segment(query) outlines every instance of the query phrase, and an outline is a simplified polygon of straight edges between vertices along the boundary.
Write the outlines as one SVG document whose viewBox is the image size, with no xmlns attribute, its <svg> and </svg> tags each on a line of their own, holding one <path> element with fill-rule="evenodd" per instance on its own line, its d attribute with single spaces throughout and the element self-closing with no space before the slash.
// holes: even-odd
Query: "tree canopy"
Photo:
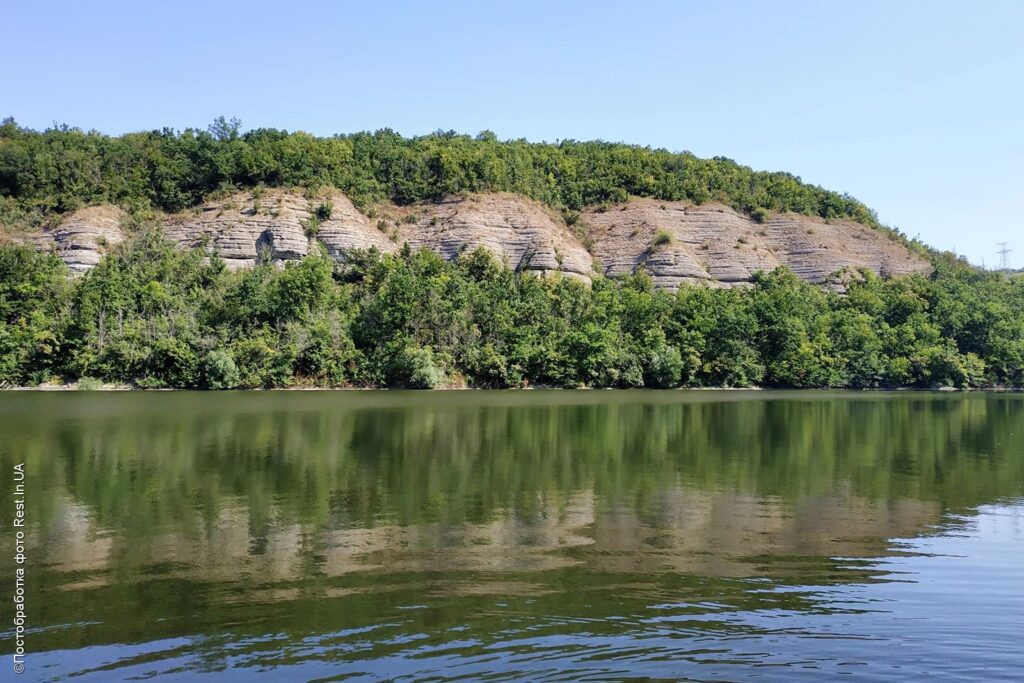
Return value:
<svg viewBox="0 0 1024 683">
<path fill-rule="evenodd" d="M 269 264 L 234 273 L 199 251 L 179 252 L 152 230 L 141 230 L 109 253 L 97 267 L 79 279 L 70 279 L 61 260 L 25 247 L 0 247 L 0 382 L 18 385 L 87 378 L 152 387 L 206 388 L 324 386 L 621 387 L 771 386 L 778 387 L 943 387 L 1024 386 L 1024 279 L 978 271 L 956 260 L 938 261 L 934 274 L 885 279 L 867 273 L 851 282 L 845 295 L 826 292 L 782 269 L 759 276 L 753 287 L 738 290 L 685 286 L 675 293 L 655 289 L 645 274 L 619 279 L 596 278 L 592 286 L 562 276 L 540 277 L 508 270 L 482 249 L 448 263 L 432 252 L 406 249 L 394 255 L 355 251 L 342 266 L 322 252 L 278 269 Z"/>
<path fill-rule="evenodd" d="M 63 126 L 39 132 L 19 126 L 9 118 L 0 127 L 0 222 L 34 221 L 88 204 L 111 202 L 131 210 L 152 208 L 174 212 L 196 204 L 215 191 L 256 186 L 337 187 L 359 204 L 384 199 L 406 204 L 462 192 L 507 191 L 524 195 L 569 212 L 634 196 L 700 202 L 719 201 L 757 217 L 768 211 L 787 211 L 826 218 L 847 218 L 880 228 L 874 214 L 855 198 L 805 183 L 789 173 L 756 171 L 726 158 L 701 159 L 692 154 L 603 141 L 538 143 L 516 140 L 500 141 L 488 130 L 474 137 L 449 131 L 408 138 L 389 130 L 323 137 L 268 128 L 241 131 L 241 122 L 220 117 L 208 129 L 156 130 L 113 137 Z"/>
</svg>

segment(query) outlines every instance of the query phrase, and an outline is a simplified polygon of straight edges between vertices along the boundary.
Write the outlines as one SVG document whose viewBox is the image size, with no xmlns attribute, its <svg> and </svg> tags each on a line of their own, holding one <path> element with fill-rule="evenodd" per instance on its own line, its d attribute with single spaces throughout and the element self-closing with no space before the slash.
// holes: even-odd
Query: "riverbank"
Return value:
<svg viewBox="0 0 1024 683">
<path fill-rule="evenodd" d="M 430 392 L 449 391 L 526 391 L 549 390 L 580 391 L 634 391 L 639 389 L 623 389 L 584 387 L 564 387 L 539 385 L 514 388 L 495 389 L 470 387 L 463 384 L 423 390 L 404 387 L 362 387 L 350 386 L 332 387 L 305 385 L 274 388 L 257 388 L 237 389 L 232 391 L 277 392 L 334 391 L 376 391 L 409 390 Z M 1006 387 L 961 388 L 953 387 L 903 387 L 873 388 L 829 387 L 795 389 L 783 387 L 748 386 L 744 387 L 681 387 L 673 389 L 640 389 L 650 391 L 756 391 L 772 390 L 815 391 L 831 390 L 838 391 L 856 391 L 886 393 L 895 392 L 964 392 L 1001 393 L 1024 393 L 1024 388 Z M 85 384 L 74 382 L 55 384 L 50 383 L 31 386 L 0 387 L 0 391 L 31 392 L 81 392 L 85 391 L 108 392 L 160 392 L 199 391 L 205 393 L 216 393 L 220 390 L 140 387 L 135 385 L 113 383 Z"/>
</svg>

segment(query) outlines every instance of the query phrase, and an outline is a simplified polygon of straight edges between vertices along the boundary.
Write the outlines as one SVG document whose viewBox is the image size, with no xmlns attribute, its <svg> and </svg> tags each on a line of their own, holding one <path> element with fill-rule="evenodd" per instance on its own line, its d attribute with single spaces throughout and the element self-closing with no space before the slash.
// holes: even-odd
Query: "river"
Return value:
<svg viewBox="0 0 1024 683">
<path fill-rule="evenodd" d="M 250 680 L 790 680 L 852 674 L 855 678 L 912 681 L 930 677 L 1019 681 L 1024 667 L 1024 396 L 1010 394 L 622 391 L 368 392 L 258 392 L 0 393 L 0 463 L 4 470 L 0 627 L 0 680 L 11 674 L 14 571 L 26 568 L 26 680 L 110 681 L 132 678 Z M 16 566 L 12 470 L 25 463 L 26 563 Z"/>
</svg>

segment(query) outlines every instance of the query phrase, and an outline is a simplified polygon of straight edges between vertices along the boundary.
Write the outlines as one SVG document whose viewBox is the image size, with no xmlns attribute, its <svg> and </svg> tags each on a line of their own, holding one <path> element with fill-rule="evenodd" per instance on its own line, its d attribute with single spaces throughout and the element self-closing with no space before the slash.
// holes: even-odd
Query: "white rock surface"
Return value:
<svg viewBox="0 0 1024 683">
<path fill-rule="evenodd" d="M 603 211 L 584 211 L 579 225 L 587 234 L 591 252 L 557 215 L 536 202 L 511 194 L 470 195 L 407 207 L 381 206 L 379 218 L 371 219 L 359 212 L 348 198 L 334 190 L 310 199 L 295 191 L 267 189 L 254 198 L 253 192 L 241 192 L 159 220 L 168 239 L 184 248 L 201 248 L 224 259 L 230 268 L 250 267 L 264 259 L 277 264 L 304 258 L 319 241 L 336 260 L 343 261 L 348 250 L 374 248 L 385 253 L 395 252 L 406 242 L 415 249 L 429 248 L 449 260 L 483 246 L 510 268 L 543 274 L 558 272 L 588 281 L 596 270 L 610 276 L 646 271 L 660 288 L 676 289 L 683 283 L 702 283 L 712 286 L 743 286 L 750 283 L 755 273 L 784 265 L 809 282 L 841 287 L 833 276 L 843 268 L 895 275 L 929 271 L 929 262 L 886 234 L 851 221 L 830 221 L 793 214 L 777 214 L 760 223 L 723 205 L 635 199 Z M 97 264 L 105 248 L 123 240 L 121 224 L 125 212 L 109 205 L 78 210 L 35 239 L 42 248 L 54 248 L 74 272 L 81 273 Z M 307 229 L 320 204 L 331 204 L 330 218 L 321 221 L 316 232 Z"/>
<path fill-rule="evenodd" d="M 603 273 L 612 276 L 645 270 L 659 287 L 674 289 L 685 283 L 704 283 L 714 286 L 748 285 L 757 271 L 770 271 L 779 266 L 786 266 L 808 282 L 823 284 L 831 282 L 833 274 L 844 268 L 862 269 L 895 275 L 930 271 L 929 262 L 884 233 L 851 221 L 826 221 L 801 215 L 783 214 L 771 216 L 762 224 L 721 204 L 694 205 L 682 202 L 664 202 L 648 199 L 635 199 L 603 211 L 587 211 L 580 219 L 589 227 L 594 254 Z"/>
<path fill-rule="evenodd" d="M 417 205 L 405 213 L 416 218 L 414 223 L 401 222 L 399 242 L 408 242 L 413 249 L 428 248 L 450 260 L 481 247 L 488 249 L 506 266 L 518 270 L 544 274 L 558 272 L 588 281 L 593 273 L 592 257 L 567 227 L 540 204 L 512 194 L 488 194 L 449 198 L 437 203 Z"/>
<path fill-rule="evenodd" d="M 49 229 L 45 229 L 35 240 L 38 247 L 45 250 L 53 249 L 74 274 L 83 274 L 95 266 L 108 248 L 123 241 L 122 221 L 126 218 L 126 214 L 119 208 L 109 205 L 101 205 L 83 208 L 65 215 L 57 225 Z"/>
</svg>

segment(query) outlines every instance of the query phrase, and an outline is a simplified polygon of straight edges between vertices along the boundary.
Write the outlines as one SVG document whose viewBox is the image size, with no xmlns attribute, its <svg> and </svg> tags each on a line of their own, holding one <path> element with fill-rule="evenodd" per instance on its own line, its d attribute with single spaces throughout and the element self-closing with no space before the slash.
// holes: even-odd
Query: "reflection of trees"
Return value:
<svg viewBox="0 0 1024 683">
<path fill-rule="evenodd" d="M 486 523 L 499 513 L 534 518 L 543 506 L 582 491 L 593 491 L 599 507 L 628 501 L 640 515 L 650 512 L 662 490 L 676 484 L 702 491 L 728 490 L 785 500 L 844 491 L 864 499 L 916 498 L 960 509 L 1015 492 L 1024 468 L 1014 441 L 1024 422 L 1020 398 L 993 396 L 933 397 L 918 395 L 841 400 L 692 401 L 640 404 L 629 393 L 582 405 L 490 405 L 484 394 L 447 395 L 408 409 L 400 401 L 374 408 L 360 406 L 361 393 L 322 396 L 254 395 L 245 398 L 186 394 L 117 396 L 114 412 L 100 409 L 108 397 L 90 398 L 99 407 L 84 414 L 39 408 L 29 417 L 10 420 L 4 459 L 22 453 L 45 488 L 31 500 L 34 519 L 53 523 L 61 495 L 87 507 L 97 523 L 142 537 L 167 528 L 191 533 L 213 524 L 224 507 L 243 503 L 254 535 L 277 517 L 308 527 L 470 522 Z M 61 398 L 31 397 L 59 408 Z"/>
<path fill-rule="evenodd" d="M 126 641 L 218 629 L 223 622 L 257 635 L 269 619 L 280 633 L 317 633 L 369 625 L 400 605 L 431 600 L 429 616 L 402 613 L 407 623 L 428 618 L 448 627 L 469 620 L 484 641 L 503 620 L 483 613 L 496 593 L 511 595 L 523 615 L 625 615 L 662 600 L 715 598 L 722 610 L 823 609 L 810 590 L 769 597 L 745 584 L 747 577 L 794 575 L 802 586 L 872 578 L 871 569 L 834 557 L 878 556 L 893 536 L 910 536 L 939 520 L 943 510 L 960 510 L 1021 492 L 1024 458 L 1018 445 L 1024 422 L 1024 401 L 1012 396 L 845 395 L 840 400 L 815 400 L 813 393 L 737 401 L 736 395 L 642 394 L 462 394 L 324 394 L 32 396 L 4 415 L 3 467 L 24 458 L 35 488 L 30 500 L 36 554 L 49 568 L 37 576 L 47 600 L 37 623 L 60 623 L 98 613 L 104 626 L 54 635 L 57 643 Z M 133 631 L 141 619 L 152 625 L 160 617 L 159 633 Z"/>
</svg>

